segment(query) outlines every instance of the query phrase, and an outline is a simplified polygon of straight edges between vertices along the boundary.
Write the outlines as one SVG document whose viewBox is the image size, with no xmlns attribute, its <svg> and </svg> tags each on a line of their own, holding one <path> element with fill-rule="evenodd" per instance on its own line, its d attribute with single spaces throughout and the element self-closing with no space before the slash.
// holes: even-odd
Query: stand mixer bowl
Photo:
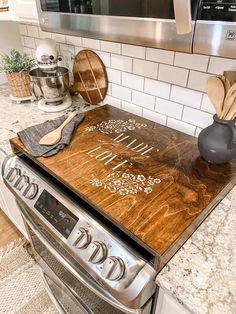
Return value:
<svg viewBox="0 0 236 314">
<path fill-rule="evenodd" d="M 69 72 L 67 68 L 58 66 L 51 69 L 44 70 L 40 68 L 36 68 L 31 70 L 29 74 L 31 78 L 31 89 L 32 93 L 35 97 L 37 99 L 43 98 L 46 104 L 53 105 L 58 105 L 62 103 L 64 97 L 68 94 L 69 90 Z"/>
</svg>

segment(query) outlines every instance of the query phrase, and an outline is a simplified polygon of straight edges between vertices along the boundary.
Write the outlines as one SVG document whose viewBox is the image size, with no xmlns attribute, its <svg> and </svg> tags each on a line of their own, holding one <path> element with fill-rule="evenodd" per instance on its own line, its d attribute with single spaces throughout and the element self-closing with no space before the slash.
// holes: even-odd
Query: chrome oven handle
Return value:
<svg viewBox="0 0 236 314">
<path fill-rule="evenodd" d="M 177 34 L 186 34 L 191 33 L 191 24 L 192 20 L 191 15 L 191 0 L 173 0 L 174 6 L 174 12 L 175 16 L 176 28 Z"/>
<path fill-rule="evenodd" d="M 55 296 L 49 285 L 47 280 L 43 271 L 41 269 L 41 273 L 45 286 L 45 288 L 50 297 L 58 311 L 59 311 L 60 314 L 66 314 L 66 313 Z"/>
<path fill-rule="evenodd" d="M 73 268 L 68 261 L 65 260 L 53 247 L 48 241 L 35 226 L 25 209 L 21 206 L 18 202 L 21 213 L 25 221 L 29 226 L 38 238 L 52 255 L 68 270 L 85 286 L 100 298 L 116 308 L 121 309 L 119 310 L 123 311 L 128 314 L 141 314 L 142 310 L 140 309 L 131 309 L 120 303 L 111 295 L 105 290 L 95 282 L 90 279 L 90 278 L 83 275 Z"/>
<path fill-rule="evenodd" d="M 67 312 L 60 303 L 56 297 L 50 286 L 48 282 L 47 277 L 56 285 L 57 285 L 52 278 L 48 275 L 41 269 L 41 273 L 43 280 L 45 284 L 45 287 L 54 304 L 61 314 L 66 314 Z M 74 296 L 74 295 L 67 286 L 61 283 L 60 284 L 65 288 L 61 288 L 68 290 L 69 294 L 70 292 L 75 299 L 76 305 L 76 306 L 82 310 L 84 314 L 93 314 L 95 313 L 91 310 L 86 308 L 88 307 L 81 301 L 83 300 L 78 300 L 78 298 Z M 55 274 L 54 275 L 55 277 Z"/>
</svg>

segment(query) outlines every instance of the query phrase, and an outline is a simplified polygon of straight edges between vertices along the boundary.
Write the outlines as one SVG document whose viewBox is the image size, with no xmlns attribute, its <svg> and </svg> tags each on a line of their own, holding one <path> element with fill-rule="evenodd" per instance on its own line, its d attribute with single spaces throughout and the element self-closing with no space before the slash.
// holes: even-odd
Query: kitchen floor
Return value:
<svg viewBox="0 0 236 314">
<path fill-rule="evenodd" d="M 23 237 L 23 236 L 14 225 L 1 209 L 0 210 L 0 247 L 4 247 L 8 244 L 13 241 Z"/>
</svg>

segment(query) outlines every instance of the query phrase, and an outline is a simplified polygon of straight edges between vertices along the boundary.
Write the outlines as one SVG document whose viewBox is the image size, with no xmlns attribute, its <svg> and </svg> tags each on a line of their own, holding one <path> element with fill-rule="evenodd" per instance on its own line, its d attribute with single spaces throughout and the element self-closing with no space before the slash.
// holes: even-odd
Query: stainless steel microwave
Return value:
<svg viewBox="0 0 236 314">
<path fill-rule="evenodd" d="M 54 32 L 111 41 L 191 53 L 199 53 L 227 57 L 232 58 L 236 58 L 236 0 L 36 0 L 41 28 L 45 31 Z"/>
</svg>

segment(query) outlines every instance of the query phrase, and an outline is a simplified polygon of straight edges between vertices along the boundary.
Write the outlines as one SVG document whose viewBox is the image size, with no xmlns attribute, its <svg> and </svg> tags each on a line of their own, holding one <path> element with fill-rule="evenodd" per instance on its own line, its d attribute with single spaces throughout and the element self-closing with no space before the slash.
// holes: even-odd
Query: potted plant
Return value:
<svg viewBox="0 0 236 314">
<path fill-rule="evenodd" d="M 35 64 L 35 60 L 25 53 L 22 53 L 14 49 L 12 49 L 8 55 L 2 55 L 0 63 L 0 71 L 5 73 L 7 77 L 10 86 L 11 92 L 11 96 L 18 98 L 26 98 L 31 96 L 29 71 Z"/>
</svg>

